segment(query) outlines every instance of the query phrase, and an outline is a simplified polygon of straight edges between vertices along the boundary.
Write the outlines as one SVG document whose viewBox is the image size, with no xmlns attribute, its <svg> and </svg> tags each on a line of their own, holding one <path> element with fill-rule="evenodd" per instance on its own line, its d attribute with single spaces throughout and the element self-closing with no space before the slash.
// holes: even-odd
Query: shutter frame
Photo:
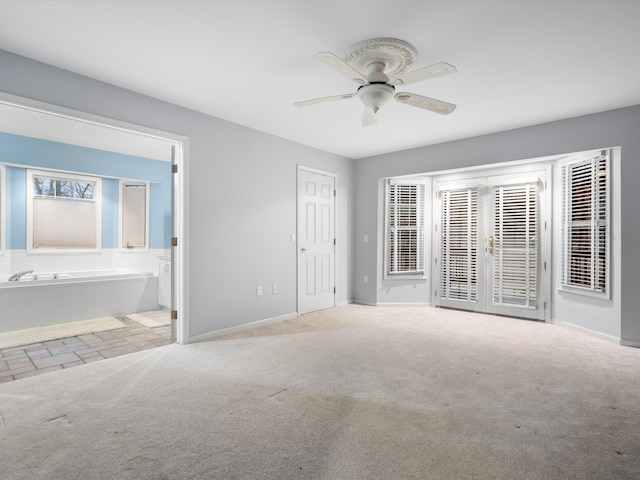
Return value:
<svg viewBox="0 0 640 480">
<path fill-rule="evenodd" d="M 478 237 L 478 211 L 479 189 L 475 187 L 452 188 L 440 191 L 440 245 L 439 280 L 438 291 L 441 299 L 453 300 L 463 302 L 474 303 L 478 302 L 478 256 L 479 252 Z"/>
<path fill-rule="evenodd" d="M 538 281 L 537 270 L 540 234 L 538 227 L 539 210 L 537 181 L 516 184 L 495 186 L 494 199 L 494 227 L 495 233 L 493 259 L 493 273 L 491 299 L 493 305 L 537 309 Z"/>
<path fill-rule="evenodd" d="M 610 220 L 611 216 L 610 187 L 610 175 L 611 151 L 607 149 L 579 156 L 561 164 L 562 180 L 562 233 L 560 289 L 574 293 L 610 299 Z"/>
<path fill-rule="evenodd" d="M 385 199 L 384 279 L 415 277 L 424 278 L 425 274 L 425 222 L 426 180 L 407 180 L 391 179 L 386 182 Z"/>
</svg>

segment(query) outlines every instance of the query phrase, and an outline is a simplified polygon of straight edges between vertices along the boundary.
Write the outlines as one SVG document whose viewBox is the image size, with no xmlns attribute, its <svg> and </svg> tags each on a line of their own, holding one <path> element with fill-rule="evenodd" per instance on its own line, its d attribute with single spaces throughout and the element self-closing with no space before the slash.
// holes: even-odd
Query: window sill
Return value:
<svg viewBox="0 0 640 480">
<path fill-rule="evenodd" d="M 425 280 L 428 278 L 423 274 L 387 274 L 384 276 L 384 280 Z"/>
<path fill-rule="evenodd" d="M 580 287 L 561 286 L 558 290 L 559 293 L 564 294 L 569 294 L 596 299 L 603 300 L 610 300 L 611 298 L 609 292 L 601 293 L 603 292 L 596 292 L 586 289 L 578 288 Z"/>
<path fill-rule="evenodd" d="M 69 254 L 100 254 L 103 250 L 99 248 L 95 249 L 85 249 L 63 248 L 56 249 L 54 248 L 43 248 L 41 249 L 27 249 L 26 252 L 27 255 L 53 254 L 55 255 L 60 254 L 60 255 Z"/>
<path fill-rule="evenodd" d="M 149 253 L 150 249 L 146 247 L 142 247 L 124 248 L 120 247 L 119 250 L 120 253 L 126 253 L 124 254 L 131 253 Z"/>
</svg>

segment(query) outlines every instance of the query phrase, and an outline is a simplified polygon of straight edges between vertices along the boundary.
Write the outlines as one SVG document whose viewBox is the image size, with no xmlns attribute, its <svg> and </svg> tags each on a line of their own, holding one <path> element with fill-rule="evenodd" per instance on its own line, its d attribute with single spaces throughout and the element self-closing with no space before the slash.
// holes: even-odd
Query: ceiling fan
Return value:
<svg viewBox="0 0 640 480">
<path fill-rule="evenodd" d="M 391 38 L 375 38 L 353 44 L 343 60 L 331 52 L 319 52 L 315 56 L 339 72 L 361 85 L 356 92 L 295 102 L 294 106 L 304 106 L 358 97 L 365 105 L 362 126 L 375 125 L 380 107 L 389 102 L 393 96 L 398 102 L 445 115 L 454 111 L 457 105 L 409 92 L 395 92 L 395 86 L 405 85 L 457 71 L 455 67 L 447 63 L 439 63 L 407 72 L 417 56 L 417 50 L 410 44 L 402 40 Z"/>
</svg>

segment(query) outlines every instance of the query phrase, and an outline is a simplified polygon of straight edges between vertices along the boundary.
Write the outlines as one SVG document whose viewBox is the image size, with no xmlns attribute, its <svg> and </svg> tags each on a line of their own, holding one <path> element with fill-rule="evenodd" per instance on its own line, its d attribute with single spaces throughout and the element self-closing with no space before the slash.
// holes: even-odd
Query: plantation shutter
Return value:
<svg viewBox="0 0 640 480">
<path fill-rule="evenodd" d="M 609 211 L 609 152 L 604 150 L 588 158 L 566 163 L 562 167 L 563 201 L 563 214 L 562 218 L 563 232 L 561 256 L 561 286 L 576 291 L 589 292 L 609 298 L 609 230 L 610 226 Z"/>
<path fill-rule="evenodd" d="M 441 216 L 440 221 L 441 231 L 440 254 L 440 283 L 439 287 L 440 297 L 444 299 L 472 302 L 477 302 L 478 290 L 478 189 L 476 187 L 456 190 L 444 190 L 440 192 L 441 206 Z"/>
<path fill-rule="evenodd" d="M 391 276 L 407 274 L 414 275 L 424 275 L 424 218 L 425 184 L 414 182 L 390 181 L 387 186 L 386 205 L 386 274 Z"/>
<path fill-rule="evenodd" d="M 493 269 L 492 301 L 494 305 L 514 306 L 535 309 L 537 305 L 537 269 L 539 247 L 537 185 L 534 181 L 530 183 L 495 187 L 494 200 Z"/>
</svg>

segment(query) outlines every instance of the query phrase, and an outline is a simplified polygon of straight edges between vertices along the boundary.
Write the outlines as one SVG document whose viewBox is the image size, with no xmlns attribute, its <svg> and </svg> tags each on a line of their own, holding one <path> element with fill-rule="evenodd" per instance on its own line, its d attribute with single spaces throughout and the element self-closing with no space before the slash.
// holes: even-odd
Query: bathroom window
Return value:
<svg viewBox="0 0 640 480">
<path fill-rule="evenodd" d="M 410 276 L 423 276 L 425 268 L 424 263 L 424 223 L 425 183 L 418 181 L 389 180 L 386 191 L 385 260 L 385 277 L 394 278 Z"/>
<path fill-rule="evenodd" d="M 27 251 L 93 250 L 101 248 L 101 178 L 50 171 L 27 170 L 27 177 L 27 216 L 30 228 L 27 229 Z"/>
<path fill-rule="evenodd" d="M 608 150 L 602 150 L 565 163 L 561 166 L 563 195 L 561 270 L 561 289 L 600 297 L 609 298 L 610 202 L 609 181 L 610 154 Z"/>
<path fill-rule="evenodd" d="M 120 181 L 121 227 L 121 247 L 127 249 L 133 249 L 148 248 L 148 242 L 149 232 L 148 225 L 149 185 L 145 182 Z"/>
<path fill-rule="evenodd" d="M 5 235 L 6 225 L 5 227 L 6 219 L 6 188 L 5 171 L 6 173 L 5 165 L 0 164 L 0 255 L 5 249 Z"/>
</svg>

